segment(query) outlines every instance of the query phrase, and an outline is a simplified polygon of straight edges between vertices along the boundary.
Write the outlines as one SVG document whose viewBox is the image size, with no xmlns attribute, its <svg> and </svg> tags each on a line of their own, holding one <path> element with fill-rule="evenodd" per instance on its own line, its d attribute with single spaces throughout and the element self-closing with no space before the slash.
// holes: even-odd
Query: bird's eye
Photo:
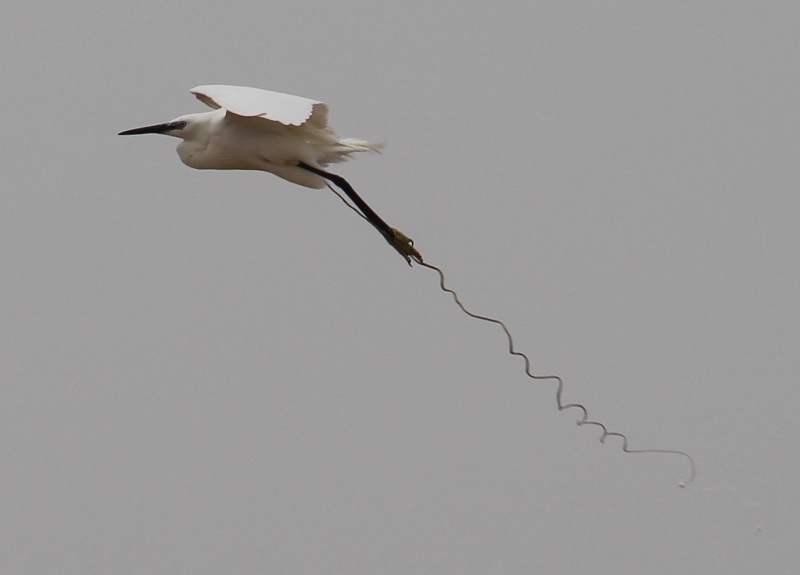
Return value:
<svg viewBox="0 0 800 575">
<path fill-rule="evenodd" d="M 185 127 L 187 123 L 186 121 L 180 121 L 176 123 L 177 125 L 176 127 L 180 129 Z"/>
</svg>

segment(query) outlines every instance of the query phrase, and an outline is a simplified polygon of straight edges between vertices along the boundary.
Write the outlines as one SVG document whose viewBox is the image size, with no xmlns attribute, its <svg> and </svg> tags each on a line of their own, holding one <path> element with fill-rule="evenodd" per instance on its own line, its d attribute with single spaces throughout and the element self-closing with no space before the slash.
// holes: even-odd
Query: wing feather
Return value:
<svg viewBox="0 0 800 575">
<path fill-rule="evenodd" d="M 324 103 L 297 96 L 250 87 L 223 85 L 201 85 L 190 90 L 199 100 L 210 107 L 217 109 L 222 108 L 237 115 L 247 117 L 260 117 L 289 126 L 301 126 L 307 124 L 319 130 L 327 128 L 328 108 Z"/>
</svg>

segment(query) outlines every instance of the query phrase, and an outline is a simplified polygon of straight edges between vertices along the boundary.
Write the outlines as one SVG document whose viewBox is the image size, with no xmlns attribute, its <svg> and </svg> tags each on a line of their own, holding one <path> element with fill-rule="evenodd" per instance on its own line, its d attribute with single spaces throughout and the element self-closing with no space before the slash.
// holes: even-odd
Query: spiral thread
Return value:
<svg viewBox="0 0 800 575">
<path fill-rule="evenodd" d="M 531 362 L 527 355 L 515 348 L 513 337 L 505 323 L 498 319 L 478 314 L 471 311 L 462 303 L 457 293 L 446 285 L 445 274 L 439 267 L 423 261 L 414 257 L 416 264 L 434 271 L 439 275 L 439 285 L 441 290 L 452 295 L 454 301 L 464 314 L 472 318 L 498 325 L 506 335 L 509 354 L 520 357 L 524 360 L 524 369 L 527 376 L 535 381 L 551 380 L 557 382 L 556 403 L 559 411 L 570 409 L 578 409 L 581 413 L 581 417 L 575 422 L 580 426 L 595 426 L 601 428 L 600 442 L 604 444 L 607 437 L 619 437 L 622 442 L 622 450 L 626 453 L 635 454 L 656 453 L 680 455 L 688 460 L 690 467 L 690 475 L 687 481 L 679 483 L 679 487 L 685 487 L 694 480 L 696 473 L 696 468 L 693 458 L 683 451 L 668 449 L 631 449 L 626 434 L 609 430 L 606 425 L 601 422 L 589 419 L 588 409 L 581 403 L 564 403 L 562 399 L 564 387 L 564 380 L 559 375 L 536 375 L 531 369 Z"/>
</svg>

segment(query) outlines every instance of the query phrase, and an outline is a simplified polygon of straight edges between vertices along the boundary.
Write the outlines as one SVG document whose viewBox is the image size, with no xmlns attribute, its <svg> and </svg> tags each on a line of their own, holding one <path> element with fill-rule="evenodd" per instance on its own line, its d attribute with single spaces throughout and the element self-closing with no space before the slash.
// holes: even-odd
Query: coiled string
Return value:
<svg viewBox="0 0 800 575">
<path fill-rule="evenodd" d="M 441 290 L 452 295 L 455 303 L 466 315 L 475 319 L 495 324 L 501 327 L 507 338 L 509 354 L 521 357 L 524 361 L 524 368 L 527 376 L 535 380 L 552 380 L 557 382 L 556 401 L 559 411 L 574 408 L 582 412 L 581 418 L 576 421 L 577 425 L 582 426 L 590 425 L 599 427 L 602 431 L 599 439 L 602 444 L 609 437 L 619 437 L 622 441 L 622 450 L 627 453 L 635 454 L 652 453 L 658 453 L 679 455 L 685 457 L 690 465 L 690 473 L 688 481 L 679 483 L 679 487 L 685 487 L 694 480 L 696 473 L 696 468 L 693 458 L 683 451 L 667 449 L 630 449 L 627 437 L 622 433 L 608 430 L 605 424 L 589 419 L 588 409 L 581 403 L 563 403 L 562 398 L 564 387 L 564 380 L 558 375 L 536 375 L 531 370 L 531 362 L 526 354 L 515 349 L 513 338 L 507 326 L 498 319 L 477 314 L 466 308 L 455 291 L 446 286 L 444 272 L 438 267 L 414 258 L 417 264 L 437 272 L 439 276 L 439 285 Z"/>
</svg>

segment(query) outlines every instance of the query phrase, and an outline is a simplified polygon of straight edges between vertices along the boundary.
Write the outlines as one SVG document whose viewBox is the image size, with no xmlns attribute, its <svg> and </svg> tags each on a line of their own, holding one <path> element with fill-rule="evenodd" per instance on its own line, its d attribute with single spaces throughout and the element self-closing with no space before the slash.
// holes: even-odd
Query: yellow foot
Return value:
<svg viewBox="0 0 800 575">
<path fill-rule="evenodd" d="M 392 236 L 387 236 L 386 238 L 388 243 L 401 255 L 405 258 L 410 266 L 412 259 L 422 262 L 422 256 L 414 247 L 414 242 L 404 234 L 395 228 L 391 228 Z"/>
</svg>

